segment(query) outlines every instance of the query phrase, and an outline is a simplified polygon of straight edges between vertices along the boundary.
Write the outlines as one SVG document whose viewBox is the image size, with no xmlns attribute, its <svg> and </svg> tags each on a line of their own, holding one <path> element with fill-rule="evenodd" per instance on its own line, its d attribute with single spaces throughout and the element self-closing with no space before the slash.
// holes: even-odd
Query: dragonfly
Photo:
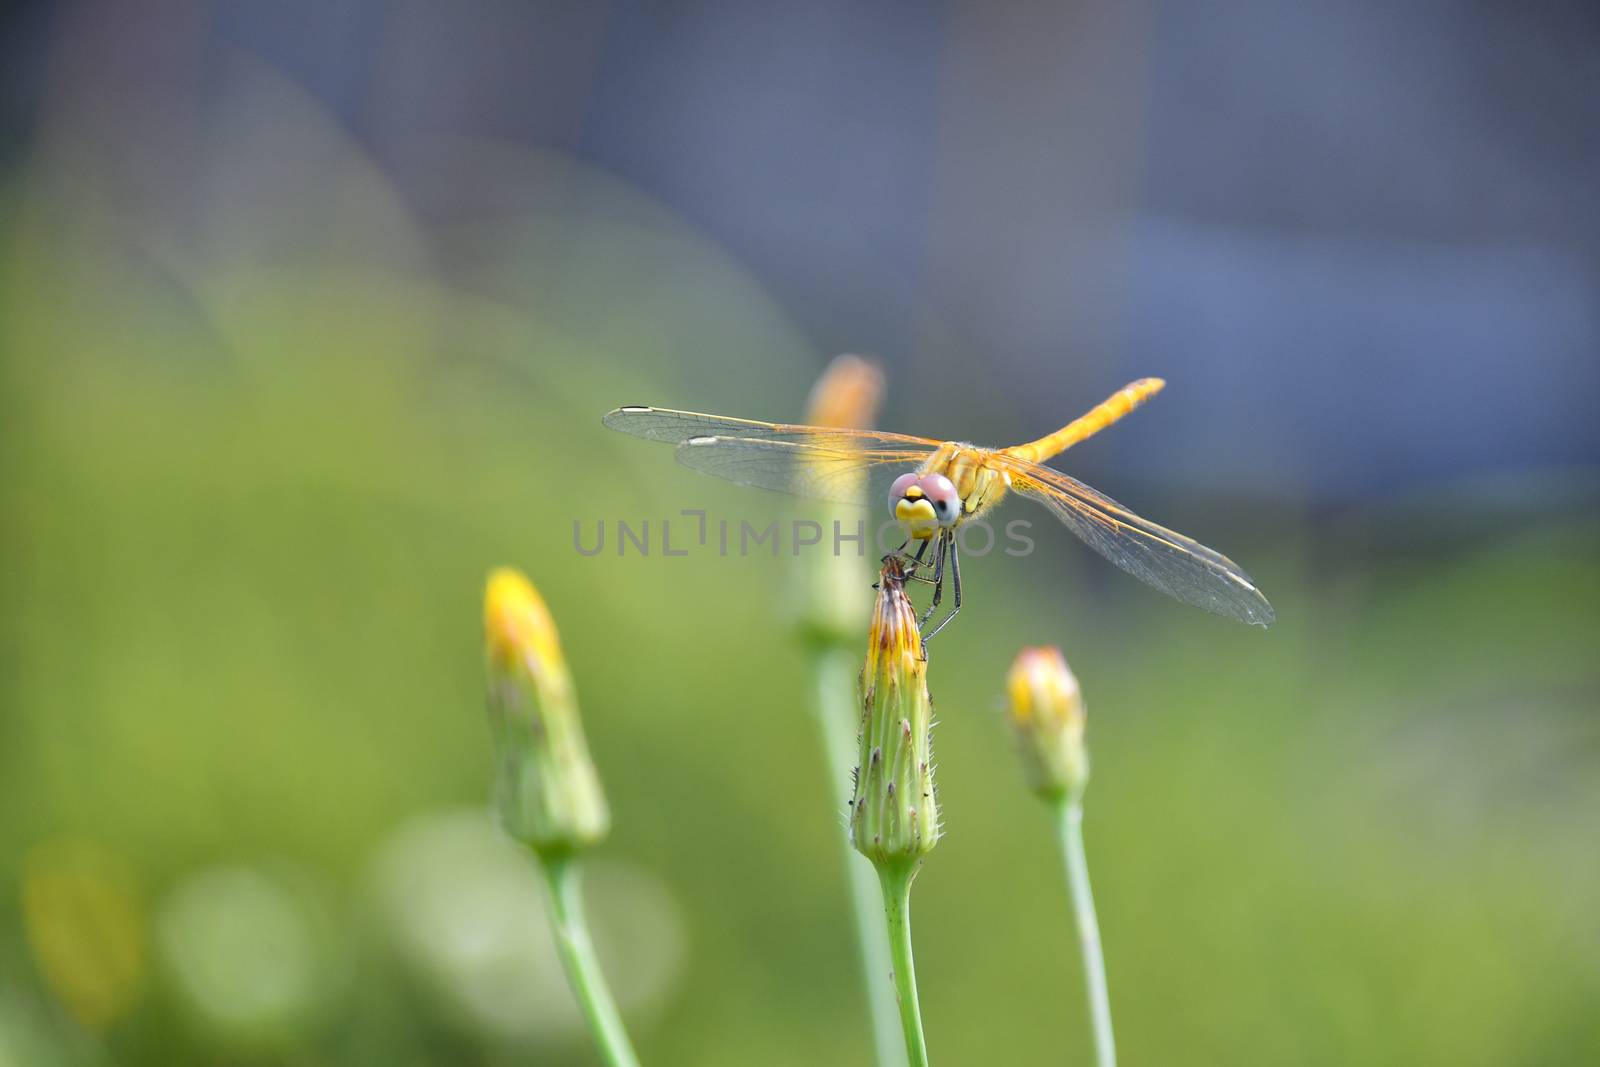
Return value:
<svg viewBox="0 0 1600 1067">
<path fill-rule="evenodd" d="M 902 549 L 917 541 L 912 566 L 932 565 L 933 599 L 921 622 L 924 627 L 941 603 L 947 564 L 955 606 L 924 638 L 931 638 L 960 611 L 962 598 L 958 529 L 993 509 L 1012 493 L 1043 506 L 1091 549 L 1122 570 L 1171 597 L 1229 619 L 1265 627 L 1274 620 L 1274 610 L 1247 574 L 1229 558 L 1183 535 L 1141 517 L 1095 489 L 1045 463 L 1123 418 L 1164 388 L 1161 378 L 1143 378 L 1127 385 L 1053 433 L 1026 443 L 1000 449 L 881 431 L 775 423 L 644 406 L 621 406 L 602 417 L 605 426 L 634 436 L 675 445 L 677 458 L 687 467 L 733 482 L 821 500 L 868 505 L 884 499 L 908 538 Z"/>
</svg>

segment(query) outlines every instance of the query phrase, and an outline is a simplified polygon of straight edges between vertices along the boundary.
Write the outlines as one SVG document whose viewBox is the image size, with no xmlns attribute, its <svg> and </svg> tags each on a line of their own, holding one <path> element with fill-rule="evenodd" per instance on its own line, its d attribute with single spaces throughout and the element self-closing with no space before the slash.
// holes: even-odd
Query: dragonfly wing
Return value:
<svg viewBox="0 0 1600 1067">
<path fill-rule="evenodd" d="M 653 407 L 630 406 L 616 409 L 603 416 L 602 423 L 609 428 L 641 438 L 678 444 L 693 438 L 718 436 L 812 444 L 825 448 L 916 447 L 933 450 L 940 442 L 907 435 L 867 430 L 840 429 L 749 420 Z"/>
<path fill-rule="evenodd" d="M 1056 470 L 1013 458 L 1002 458 L 1001 464 L 1011 475 L 1013 489 L 1043 504 L 1091 548 L 1124 571 L 1179 600 L 1234 620 L 1265 627 L 1274 620 L 1274 610 L 1246 573 L 1225 556 L 1171 530 L 1144 519 L 1090 487 Z"/>
<path fill-rule="evenodd" d="M 915 447 L 876 448 L 856 446 L 854 433 L 818 430 L 819 440 L 798 441 L 713 435 L 693 437 L 678 445 L 677 457 L 685 466 L 729 481 L 810 498 L 873 507 L 885 501 L 892 478 L 924 461 L 937 445 L 933 442 Z"/>
</svg>

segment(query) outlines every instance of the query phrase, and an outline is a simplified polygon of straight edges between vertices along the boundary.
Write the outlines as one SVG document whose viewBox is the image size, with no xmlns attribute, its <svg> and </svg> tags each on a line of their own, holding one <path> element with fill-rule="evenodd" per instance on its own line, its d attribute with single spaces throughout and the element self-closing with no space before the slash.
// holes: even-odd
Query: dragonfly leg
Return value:
<svg viewBox="0 0 1600 1067">
<path fill-rule="evenodd" d="M 918 551 L 914 554 L 905 551 L 905 546 L 911 542 L 909 538 L 898 549 L 883 558 L 886 560 L 892 558 L 898 558 L 906 564 L 904 576 L 907 581 L 914 581 L 932 584 L 928 575 L 917 573 L 925 564 L 924 557 L 927 546 L 927 540 L 920 542 Z"/>
<path fill-rule="evenodd" d="M 949 540 L 948 550 L 950 561 L 954 602 L 951 610 L 932 630 L 925 633 L 922 638 L 925 659 L 925 645 L 952 620 L 961 609 L 962 599 L 958 545 L 953 535 Z"/>
<path fill-rule="evenodd" d="M 935 612 L 941 601 L 943 589 L 944 568 L 947 551 L 946 547 L 947 533 L 942 529 L 937 538 L 938 543 L 935 549 L 935 563 L 932 583 L 934 587 L 931 601 L 929 606 L 919 621 L 919 630 L 924 627 Z"/>
<path fill-rule="evenodd" d="M 909 554 L 902 554 L 897 557 L 909 564 L 904 573 L 904 580 L 910 582 L 917 582 L 930 585 L 934 584 L 934 578 L 926 574 L 918 573 L 915 567 L 922 565 Z M 883 557 L 884 562 L 892 558 L 896 558 L 896 554 L 892 553 Z M 880 583 L 874 582 L 871 588 L 875 589 L 879 588 Z"/>
</svg>

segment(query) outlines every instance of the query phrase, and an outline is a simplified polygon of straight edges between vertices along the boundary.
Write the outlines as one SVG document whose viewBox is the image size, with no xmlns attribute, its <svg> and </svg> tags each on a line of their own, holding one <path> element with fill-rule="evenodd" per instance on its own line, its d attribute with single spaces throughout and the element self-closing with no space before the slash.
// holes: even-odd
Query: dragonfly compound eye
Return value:
<svg viewBox="0 0 1600 1067">
<path fill-rule="evenodd" d="M 913 472 L 909 472 L 900 476 L 893 482 L 888 495 L 888 504 L 891 513 L 896 513 L 901 500 L 906 499 L 908 491 L 913 487 L 918 487 L 917 499 L 921 499 L 921 492 L 919 484 L 919 476 Z"/>
<path fill-rule="evenodd" d="M 935 473 L 923 476 L 920 481 L 920 485 L 927 499 L 932 505 L 941 525 L 952 525 L 961 513 L 961 502 L 953 483 L 944 475 Z"/>
</svg>

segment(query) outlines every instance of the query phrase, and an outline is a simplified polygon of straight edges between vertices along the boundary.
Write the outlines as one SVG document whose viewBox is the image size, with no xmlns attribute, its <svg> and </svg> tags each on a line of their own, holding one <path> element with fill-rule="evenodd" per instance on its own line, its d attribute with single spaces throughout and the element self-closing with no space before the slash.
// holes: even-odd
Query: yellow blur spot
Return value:
<svg viewBox="0 0 1600 1067">
<path fill-rule="evenodd" d="M 103 847 L 89 842 L 57 841 L 36 847 L 25 857 L 21 901 L 23 920 L 30 949 L 46 985 L 81 1024 L 100 1030 L 125 1014 L 137 999 L 145 977 L 148 959 L 146 921 L 132 872 L 119 857 Z"/>
</svg>

